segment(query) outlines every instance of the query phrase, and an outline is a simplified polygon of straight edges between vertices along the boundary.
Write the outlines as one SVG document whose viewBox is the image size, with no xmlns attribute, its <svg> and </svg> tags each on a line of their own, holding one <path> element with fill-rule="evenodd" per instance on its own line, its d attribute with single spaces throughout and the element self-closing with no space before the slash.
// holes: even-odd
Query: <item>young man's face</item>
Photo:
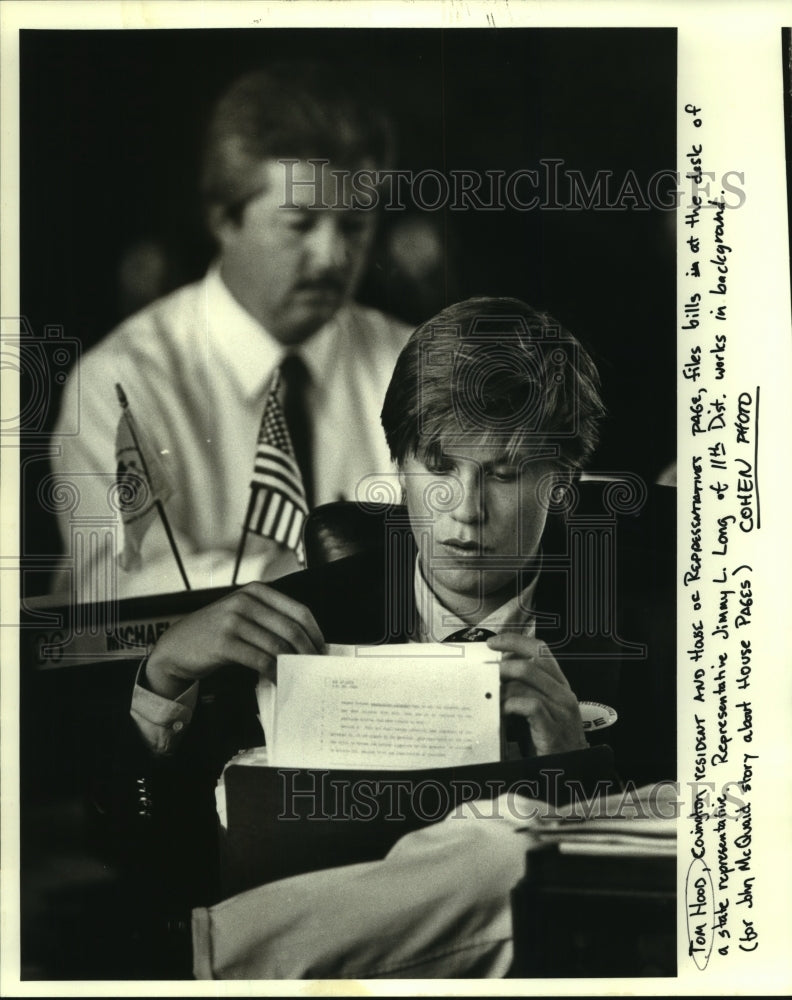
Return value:
<svg viewBox="0 0 792 1000">
<path fill-rule="evenodd" d="M 498 446 L 470 444 L 445 446 L 437 462 L 409 456 L 400 467 L 400 479 L 417 545 L 423 575 L 445 608 L 473 619 L 489 614 L 517 592 L 520 572 L 537 552 L 548 514 L 537 490 L 540 480 L 552 473 L 546 461 L 507 458 Z"/>
<path fill-rule="evenodd" d="M 320 328 L 355 291 L 363 271 L 375 225 L 374 212 L 343 207 L 344 198 L 336 193 L 336 179 L 331 175 L 332 167 L 316 168 L 303 160 L 287 167 L 276 160 L 266 160 L 261 165 L 261 194 L 248 201 L 239 223 L 227 218 L 215 230 L 221 245 L 221 272 L 224 280 L 239 302 L 284 345 L 299 344 Z"/>
</svg>

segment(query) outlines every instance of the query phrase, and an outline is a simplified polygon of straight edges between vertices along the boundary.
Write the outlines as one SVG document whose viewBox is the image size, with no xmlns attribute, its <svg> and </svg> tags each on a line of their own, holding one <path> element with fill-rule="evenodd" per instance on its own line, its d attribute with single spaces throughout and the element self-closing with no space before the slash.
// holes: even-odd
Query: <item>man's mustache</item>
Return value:
<svg viewBox="0 0 792 1000">
<path fill-rule="evenodd" d="M 305 290 L 310 291 L 342 293 L 346 290 L 346 282 L 341 276 L 327 275 L 321 277 L 304 279 L 298 282 L 295 287 L 299 291 Z"/>
</svg>

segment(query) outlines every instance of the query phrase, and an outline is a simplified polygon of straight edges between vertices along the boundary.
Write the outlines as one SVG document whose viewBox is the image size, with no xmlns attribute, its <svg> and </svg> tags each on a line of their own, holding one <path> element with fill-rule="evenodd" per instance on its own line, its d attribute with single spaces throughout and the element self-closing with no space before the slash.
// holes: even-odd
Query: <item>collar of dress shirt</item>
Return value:
<svg viewBox="0 0 792 1000">
<path fill-rule="evenodd" d="M 418 558 L 416 560 L 414 578 L 414 592 L 419 621 L 419 633 L 416 639 L 420 642 L 441 642 L 460 629 L 470 625 L 442 605 L 424 578 Z M 534 595 L 539 575 L 538 571 L 523 590 L 476 625 L 496 633 L 520 629 L 523 635 L 533 635 L 535 631 L 535 619 L 532 612 Z"/>
<path fill-rule="evenodd" d="M 212 362 L 222 365 L 235 381 L 243 397 L 251 400 L 262 394 L 272 375 L 273 370 L 287 351 L 235 298 L 222 280 L 219 264 L 215 263 L 209 269 L 206 279 L 206 309 L 209 317 L 208 336 Z M 334 318 L 298 348 L 316 384 L 320 384 L 320 377 L 332 354 L 337 334 L 338 324 Z"/>
</svg>

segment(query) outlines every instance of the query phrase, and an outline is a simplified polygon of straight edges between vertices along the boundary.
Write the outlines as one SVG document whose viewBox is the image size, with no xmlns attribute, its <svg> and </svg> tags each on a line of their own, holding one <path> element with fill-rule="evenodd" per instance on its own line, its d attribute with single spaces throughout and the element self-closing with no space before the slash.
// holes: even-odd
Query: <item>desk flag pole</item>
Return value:
<svg viewBox="0 0 792 1000">
<path fill-rule="evenodd" d="M 266 401 L 258 438 L 248 505 L 236 556 L 232 585 L 235 585 L 245 547 L 248 532 L 269 538 L 295 552 L 301 566 L 305 565 L 302 531 L 308 509 L 303 483 L 279 398 L 281 375 L 277 370 Z"/>
<path fill-rule="evenodd" d="M 133 572 L 141 567 L 141 547 L 143 538 L 158 514 L 162 523 L 186 589 L 191 589 L 164 506 L 173 492 L 173 486 L 157 453 L 145 439 L 136 424 L 123 389 L 117 382 L 115 388 L 122 411 L 118 426 L 116 440 L 116 481 L 124 530 L 124 549 L 118 560 L 123 569 Z"/>
</svg>

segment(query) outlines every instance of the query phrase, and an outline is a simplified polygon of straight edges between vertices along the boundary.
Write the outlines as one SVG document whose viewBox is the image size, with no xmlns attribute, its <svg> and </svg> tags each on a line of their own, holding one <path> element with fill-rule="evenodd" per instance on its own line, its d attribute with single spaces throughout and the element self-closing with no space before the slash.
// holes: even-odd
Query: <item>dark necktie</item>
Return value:
<svg viewBox="0 0 792 1000">
<path fill-rule="evenodd" d="M 310 510 L 314 504 L 313 457 L 312 430 L 308 406 L 308 393 L 311 381 L 310 374 L 302 358 L 296 354 L 288 354 L 280 364 L 280 373 L 283 385 L 283 411 L 297 463 L 302 477 L 307 505 Z"/>
<path fill-rule="evenodd" d="M 443 642 L 453 642 L 457 643 L 466 642 L 482 642 L 496 633 L 491 630 L 481 628 L 477 626 L 467 626 L 453 633 L 444 639 Z"/>
</svg>

